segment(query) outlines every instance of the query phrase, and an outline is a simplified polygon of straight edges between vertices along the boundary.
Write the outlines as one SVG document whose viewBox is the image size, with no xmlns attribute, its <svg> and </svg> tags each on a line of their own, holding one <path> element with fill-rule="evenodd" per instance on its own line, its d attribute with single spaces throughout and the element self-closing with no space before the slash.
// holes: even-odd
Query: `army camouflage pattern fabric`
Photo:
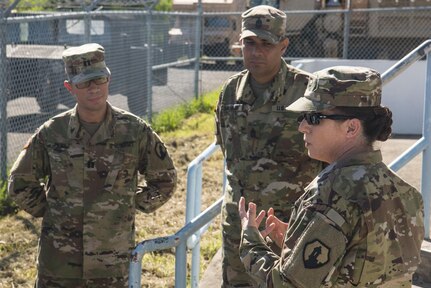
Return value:
<svg viewBox="0 0 431 288">
<path fill-rule="evenodd" d="M 364 152 L 334 163 L 324 169 L 305 190 L 304 194 L 296 203 L 284 241 L 284 245 L 281 255 L 273 252 L 261 237 L 257 229 L 249 227 L 243 232 L 241 247 L 241 259 L 250 275 L 259 283 L 259 287 L 411 287 L 412 275 L 420 261 L 420 249 L 424 237 L 423 204 L 420 193 L 401 179 L 382 162 L 381 151 Z"/>
<path fill-rule="evenodd" d="M 32 137 L 12 167 L 8 190 L 10 197 L 23 209 L 35 217 L 43 217 L 38 256 L 38 273 L 43 276 L 61 278 L 78 278 L 85 279 L 115 277 L 125 277 L 128 273 L 130 253 L 135 244 L 135 209 L 150 213 L 161 206 L 171 197 L 176 185 L 176 170 L 165 146 L 158 136 L 145 121 L 125 111 L 115 108 L 108 103 L 107 114 L 96 133 L 92 137 L 80 124 L 76 107 L 52 118 L 42 125 Z"/>
<path fill-rule="evenodd" d="M 89 43 L 77 47 L 73 47 L 66 49 L 63 53 L 62 57 L 65 65 L 65 69 L 69 80 L 73 83 L 78 83 L 86 81 L 95 78 L 103 76 L 110 76 L 111 74 L 109 68 L 107 68 L 105 61 L 105 52 L 104 48 L 100 45 L 96 43 Z"/>
<path fill-rule="evenodd" d="M 228 287 L 245 287 L 253 285 L 253 281 L 244 269 L 239 257 L 239 250 L 241 226 L 238 210 L 238 202 L 241 196 L 245 197 L 247 201 L 253 201 L 262 209 L 266 210 L 273 207 L 277 216 L 287 221 L 294 203 L 300 196 L 304 188 L 322 170 L 322 163 L 310 159 L 304 146 L 302 133 L 298 133 L 297 115 L 284 109 L 304 94 L 308 80 L 312 75 L 288 65 L 282 60 L 280 70 L 269 87 L 263 95 L 254 95 L 250 85 L 250 73 L 246 70 L 235 75 L 228 79 L 221 93 L 216 110 L 216 142 L 220 144 L 226 160 L 228 183 L 222 209 L 223 257 L 223 286 Z"/>
<path fill-rule="evenodd" d="M 45 288 L 49 287 L 64 288 L 68 287 L 75 288 L 85 288 L 89 287 L 94 288 L 125 288 L 129 287 L 128 282 L 128 275 L 121 277 L 96 278 L 92 279 L 60 278 L 54 278 L 38 275 L 34 288 Z"/>
<path fill-rule="evenodd" d="M 245 38 L 255 36 L 262 39 L 266 40 L 270 43 L 275 44 L 282 40 L 285 36 L 286 32 L 286 14 L 283 12 L 273 7 L 266 5 L 260 5 L 255 7 L 251 8 L 246 11 L 241 15 L 242 19 L 242 29 L 240 39 L 241 40 Z"/>
<path fill-rule="evenodd" d="M 287 108 L 290 111 L 295 111 L 299 112 L 308 111 L 320 111 L 337 107 L 366 107 L 379 106 L 381 102 L 382 86 L 381 78 L 379 73 L 372 69 L 364 67 L 342 66 L 335 66 L 329 68 L 320 70 L 313 74 L 317 77 L 308 83 L 304 96 L 299 99 Z"/>
</svg>

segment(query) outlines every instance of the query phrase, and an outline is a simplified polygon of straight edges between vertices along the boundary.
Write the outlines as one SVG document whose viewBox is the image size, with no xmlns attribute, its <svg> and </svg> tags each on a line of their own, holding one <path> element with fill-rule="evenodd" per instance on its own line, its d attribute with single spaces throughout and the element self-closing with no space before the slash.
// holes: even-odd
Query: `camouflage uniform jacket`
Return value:
<svg viewBox="0 0 431 288">
<path fill-rule="evenodd" d="M 411 287 L 411 277 L 420 261 L 421 243 L 424 237 L 423 214 L 423 202 L 419 192 L 401 179 L 382 162 L 380 150 L 361 154 L 332 164 L 325 168 L 306 189 L 304 194 L 295 205 L 285 238 L 283 250 L 280 257 L 271 251 L 256 229 L 246 229 L 243 233 L 240 254 L 247 271 L 264 287 Z"/>
<path fill-rule="evenodd" d="M 43 217 L 39 244 L 38 271 L 41 275 L 59 278 L 94 278 L 121 277 L 128 274 L 130 253 L 134 246 L 135 227 L 134 222 L 136 208 L 145 212 L 152 212 L 163 204 L 171 197 L 176 185 L 176 172 L 171 159 L 164 145 L 160 139 L 144 121 L 129 113 L 108 105 L 107 116 L 92 138 L 81 125 L 75 108 L 54 117 L 42 125 L 29 141 L 12 168 L 9 183 L 9 194 L 20 207 L 35 217 Z M 147 183 L 138 189 L 136 184 L 143 180 Z"/>
<path fill-rule="evenodd" d="M 273 81 L 263 95 L 254 95 L 250 85 L 250 72 L 245 70 L 231 77 L 225 84 L 220 96 L 216 111 L 216 141 L 220 144 L 226 160 L 228 173 L 228 202 L 237 203 L 241 195 L 245 196 L 247 201 L 254 201 L 263 209 L 274 207 L 277 216 L 286 215 L 301 194 L 304 187 L 322 170 L 322 164 L 309 158 L 304 145 L 302 133 L 298 132 L 297 114 L 285 110 L 285 108 L 303 95 L 311 74 L 288 65 L 282 59 L 281 68 Z M 280 204 L 288 203 L 289 207 Z"/>
</svg>

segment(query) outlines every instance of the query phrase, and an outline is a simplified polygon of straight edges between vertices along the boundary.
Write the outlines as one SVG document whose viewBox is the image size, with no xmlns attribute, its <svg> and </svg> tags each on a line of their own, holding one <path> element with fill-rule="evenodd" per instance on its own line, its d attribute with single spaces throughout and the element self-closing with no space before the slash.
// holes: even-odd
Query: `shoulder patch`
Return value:
<svg viewBox="0 0 431 288">
<path fill-rule="evenodd" d="M 303 259 L 304 267 L 308 269 L 315 269 L 321 267 L 327 263 L 329 262 L 329 260 L 330 248 L 328 247 L 320 241 L 316 239 L 308 243 L 304 246 L 303 255 Z"/>
</svg>

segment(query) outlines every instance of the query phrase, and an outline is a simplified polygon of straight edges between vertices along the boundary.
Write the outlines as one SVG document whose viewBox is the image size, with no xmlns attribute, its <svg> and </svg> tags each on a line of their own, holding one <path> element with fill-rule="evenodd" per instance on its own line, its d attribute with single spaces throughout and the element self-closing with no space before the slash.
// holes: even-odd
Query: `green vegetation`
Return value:
<svg viewBox="0 0 431 288">
<path fill-rule="evenodd" d="M 69 0 L 20 0 L 16 8 L 19 11 L 46 11 L 55 10 L 59 8 L 81 8 L 82 5 L 87 6 L 91 5 L 92 1 L 90 0 L 77 0 L 73 1 Z M 172 11 L 172 0 L 159 0 L 153 10 L 160 11 Z M 112 9 L 121 10 L 125 8 L 118 4 L 108 8 Z M 132 8 L 141 8 L 146 9 L 145 5 L 136 5 Z M 11 5 L 16 0 L 9 0 L 9 5 Z M 102 1 L 102 5 L 106 6 L 107 1 Z"/>
<path fill-rule="evenodd" d="M 11 213 L 16 212 L 17 208 L 17 207 L 7 196 L 7 181 L 1 181 L 0 186 L 0 216 L 4 216 Z"/>
<path fill-rule="evenodd" d="M 172 9 L 172 5 L 173 1 L 171 0 L 160 0 L 156 6 L 155 5 L 155 10 L 160 11 L 171 11 Z"/>
<path fill-rule="evenodd" d="M 16 7 L 17 10 L 22 11 L 42 11 L 47 9 L 47 7 L 51 7 L 50 11 L 54 6 L 55 8 L 54 3 L 52 0 L 20 0 L 17 6 Z M 9 0 L 9 5 L 16 1 L 14 0 Z"/>
<path fill-rule="evenodd" d="M 199 118 L 199 114 L 213 114 L 217 100 L 218 99 L 219 91 L 214 91 L 190 102 L 191 103 L 186 103 L 176 107 L 167 109 L 160 113 L 155 115 L 151 124 L 154 130 L 158 133 L 164 133 L 184 129 L 187 125 L 186 121 L 193 117 L 194 119 Z M 201 120 L 194 123 L 197 125 L 202 122 L 206 122 Z M 192 129 L 198 128 L 197 126 Z"/>
</svg>

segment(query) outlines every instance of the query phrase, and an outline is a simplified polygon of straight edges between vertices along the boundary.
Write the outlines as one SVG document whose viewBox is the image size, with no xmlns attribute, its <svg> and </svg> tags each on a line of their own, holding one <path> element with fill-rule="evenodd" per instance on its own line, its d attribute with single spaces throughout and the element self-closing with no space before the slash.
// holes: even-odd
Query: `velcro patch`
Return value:
<svg viewBox="0 0 431 288">
<path fill-rule="evenodd" d="M 308 269 L 313 269 L 321 267 L 327 263 L 328 263 L 330 251 L 331 249 L 324 244 L 320 241 L 316 239 L 316 240 L 310 242 L 305 245 L 303 252 L 303 259 L 304 267 Z"/>
<path fill-rule="evenodd" d="M 293 283 L 300 287 L 321 287 L 327 277 L 332 270 L 337 261 L 342 257 L 345 252 L 346 242 L 345 236 L 339 228 L 331 224 L 333 222 L 324 215 L 318 212 L 316 212 L 297 241 L 290 254 L 282 265 L 282 272 L 283 276 Z"/>
</svg>

